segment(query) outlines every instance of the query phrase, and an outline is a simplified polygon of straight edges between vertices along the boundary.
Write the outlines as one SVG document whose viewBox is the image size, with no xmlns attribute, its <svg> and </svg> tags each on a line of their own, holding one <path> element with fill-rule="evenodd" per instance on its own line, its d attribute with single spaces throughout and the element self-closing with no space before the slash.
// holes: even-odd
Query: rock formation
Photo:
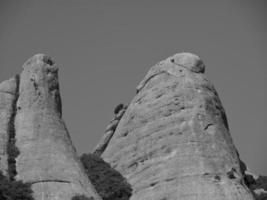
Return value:
<svg viewBox="0 0 267 200">
<path fill-rule="evenodd" d="M 11 152 L 16 151 L 12 155 L 8 155 L 8 167 L 12 169 L 12 173 L 9 173 L 10 178 L 30 183 L 33 191 L 35 200 L 71 200 L 74 195 L 83 195 L 95 200 L 101 199 L 88 179 L 82 167 L 73 145 L 72 145 L 69 134 L 63 121 L 61 115 L 61 101 L 59 92 L 58 75 L 58 69 L 53 61 L 48 57 L 42 54 L 38 54 L 29 59 L 23 66 L 23 72 L 14 79 L 4 82 L 0 86 L 0 113 L 1 122 L 0 126 L 1 168 L 2 171 L 11 171 L 7 167 L 7 159 L 6 144 L 10 145 Z M 9 142 L 6 141 L 9 137 Z"/>
<path fill-rule="evenodd" d="M 8 149 L 9 139 L 11 140 L 11 138 L 9 138 L 9 134 L 12 130 L 10 130 L 14 128 L 12 124 L 9 123 L 14 120 L 14 115 L 13 111 L 15 99 L 17 98 L 16 95 L 17 82 L 15 77 L 9 80 L 5 81 L 0 84 L 0 169 L 3 173 L 3 174 L 8 176 Z"/>
<path fill-rule="evenodd" d="M 205 67 L 202 61 L 198 56 L 188 53 L 181 53 L 168 58 L 151 68 L 149 72 L 137 87 L 137 93 L 120 121 L 116 130 L 102 154 L 102 158 L 123 175 L 132 186 L 133 192 L 130 200 L 194 200 L 198 199 L 213 200 L 253 200 L 254 198 L 244 181 L 244 174 L 240 166 L 240 160 L 238 154 L 231 138 L 225 113 L 217 93 L 213 86 L 204 75 Z"/>
<path fill-rule="evenodd" d="M 103 153 L 112 137 L 118 125 L 120 120 L 125 112 L 127 108 L 127 106 L 122 105 L 124 104 L 118 104 L 114 110 L 115 118 L 111 120 L 109 125 L 106 128 L 105 132 L 103 136 L 96 147 L 93 151 L 93 155 L 94 154 L 98 156 L 101 156 L 102 152 Z"/>
<path fill-rule="evenodd" d="M 92 154 L 82 155 L 83 166 L 77 155 L 62 117 L 57 68 L 54 62 L 47 56 L 40 54 L 33 56 L 23 66 L 23 72 L 8 80 L 0 83 L 0 171 L 11 181 L 20 180 L 31 185 L 35 200 L 71 200 L 74 196 L 82 198 L 87 196 L 89 200 L 113 200 L 117 199 L 130 200 L 260 200 L 267 199 L 267 177 L 254 175 L 248 172 L 245 165 L 241 160 L 231 138 L 225 112 L 216 91 L 204 74 L 206 66 L 198 56 L 188 53 L 181 53 L 168 58 L 152 67 L 137 87 L 137 93 L 128 107 L 120 103 L 114 110 L 114 118 L 107 127 L 104 135 L 94 150 Z M 88 176 L 100 191 L 98 195 Z"/>
</svg>

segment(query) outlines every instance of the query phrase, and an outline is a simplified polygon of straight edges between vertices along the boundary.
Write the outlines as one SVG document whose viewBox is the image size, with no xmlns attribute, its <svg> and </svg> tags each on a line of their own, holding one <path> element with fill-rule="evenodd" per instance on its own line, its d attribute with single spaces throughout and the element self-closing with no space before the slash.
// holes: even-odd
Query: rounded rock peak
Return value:
<svg viewBox="0 0 267 200">
<path fill-rule="evenodd" d="M 171 62 L 175 63 L 176 64 L 189 69 L 190 71 L 198 73 L 204 73 L 205 71 L 205 66 L 203 62 L 200 58 L 200 57 L 194 54 L 186 52 L 182 52 L 184 53 L 178 53 L 171 57 Z"/>
<path fill-rule="evenodd" d="M 0 83 L 0 93 L 7 93 L 15 95 L 14 94 L 16 93 L 17 83 L 17 76 L 15 77 L 13 77 Z"/>
<path fill-rule="evenodd" d="M 28 65 L 39 64 L 44 64 L 48 65 L 52 67 L 55 66 L 55 61 L 53 61 L 51 57 L 44 54 L 43 54 L 39 53 L 41 54 L 36 54 L 27 60 L 24 65 L 23 68 Z"/>
</svg>

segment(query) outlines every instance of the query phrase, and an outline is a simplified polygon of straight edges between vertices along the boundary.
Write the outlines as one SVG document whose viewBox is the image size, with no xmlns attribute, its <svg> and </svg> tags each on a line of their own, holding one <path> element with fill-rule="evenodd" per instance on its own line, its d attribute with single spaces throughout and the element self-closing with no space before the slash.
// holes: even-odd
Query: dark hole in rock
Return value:
<svg viewBox="0 0 267 200">
<path fill-rule="evenodd" d="M 219 175 L 215 175 L 214 178 L 215 180 L 220 181 L 221 179 Z"/>
<path fill-rule="evenodd" d="M 52 66 L 53 64 L 54 66 L 54 61 L 49 57 L 48 56 L 44 56 L 43 61 L 45 63 Z"/>
<path fill-rule="evenodd" d="M 173 135 L 175 133 L 172 131 L 168 133 L 170 134 L 168 135 Z"/>
<path fill-rule="evenodd" d="M 129 133 L 127 129 L 125 132 L 123 132 L 121 136 L 124 137 L 126 137 L 128 134 Z"/>
<path fill-rule="evenodd" d="M 227 174 L 228 178 L 233 179 L 235 179 L 236 178 L 234 173 L 235 171 L 234 167 L 233 169 L 232 167 L 231 171 L 227 172 Z"/>
<path fill-rule="evenodd" d="M 158 182 L 154 182 L 150 184 L 151 187 L 155 186 L 157 183 Z"/>
</svg>

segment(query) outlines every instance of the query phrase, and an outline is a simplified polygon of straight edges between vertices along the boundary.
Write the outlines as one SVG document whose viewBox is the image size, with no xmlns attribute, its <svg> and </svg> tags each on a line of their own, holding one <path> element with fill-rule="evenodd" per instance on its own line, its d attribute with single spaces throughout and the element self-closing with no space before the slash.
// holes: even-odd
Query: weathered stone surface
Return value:
<svg viewBox="0 0 267 200">
<path fill-rule="evenodd" d="M 5 81 L 1 83 L 0 84 L 0 171 L 2 171 L 4 175 L 8 175 L 8 158 L 7 149 L 9 136 L 10 122 L 11 117 L 14 111 L 13 110 L 13 103 L 15 99 L 16 87 L 16 81 L 15 77 Z"/>
<path fill-rule="evenodd" d="M 58 69 L 50 58 L 41 54 L 34 56 L 25 63 L 23 67 L 23 71 L 20 76 L 19 97 L 17 103 L 17 112 L 15 120 L 16 136 L 16 145 L 19 149 L 20 153 L 16 160 L 16 166 L 17 174 L 16 179 L 32 183 L 32 188 L 34 192 L 34 196 L 36 200 L 69 200 L 77 194 L 95 198 L 93 200 L 100 200 L 100 197 L 96 194 L 95 190 L 85 174 L 84 170 L 81 165 L 74 148 L 71 142 L 69 134 L 61 117 L 61 103 L 59 91 L 58 76 Z"/>
<path fill-rule="evenodd" d="M 137 87 L 137 93 L 119 123 L 114 134 L 101 157 L 123 175 L 132 186 L 133 194 L 130 199 L 135 200 L 204 200 L 254 200 L 253 196 L 245 184 L 243 174 L 240 168 L 240 160 L 231 138 L 225 113 L 217 93 L 204 74 L 205 66 L 198 56 L 188 53 L 182 53 L 173 56 L 161 62 L 153 67 Z"/>
</svg>

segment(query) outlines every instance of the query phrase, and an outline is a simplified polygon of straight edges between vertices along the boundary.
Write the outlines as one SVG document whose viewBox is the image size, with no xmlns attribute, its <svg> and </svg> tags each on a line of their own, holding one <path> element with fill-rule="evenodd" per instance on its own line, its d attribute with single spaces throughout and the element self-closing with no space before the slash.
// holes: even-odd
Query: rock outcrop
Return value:
<svg viewBox="0 0 267 200">
<path fill-rule="evenodd" d="M 42 54 L 38 54 L 29 59 L 23 66 L 23 71 L 16 79 L 12 79 L 7 82 L 3 82 L 0 86 L 0 113 L 1 122 L 0 126 L 1 170 L 8 171 L 6 161 L 7 159 L 6 144 L 9 144 L 12 151 L 16 150 L 12 156 L 8 155 L 9 159 L 9 168 L 13 168 L 13 173 L 9 175 L 11 178 L 25 182 L 30 183 L 33 191 L 35 200 L 70 200 L 77 195 L 83 195 L 91 199 L 97 200 L 101 200 L 85 173 L 83 168 L 77 155 L 61 115 L 61 101 L 59 92 L 58 73 L 58 69 L 53 61 L 48 57 Z M 10 126 L 14 129 L 10 131 Z"/>
<path fill-rule="evenodd" d="M 114 110 L 114 118 L 107 127 L 104 135 L 94 150 L 92 154 L 85 154 L 81 157 L 82 163 L 77 155 L 62 117 L 61 99 L 59 91 L 58 70 L 53 60 L 42 54 L 35 55 L 24 64 L 22 73 L 0 84 L 0 170 L 5 176 L 5 180 L 14 184 L 21 180 L 31 186 L 35 200 L 72 200 L 86 197 L 90 200 L 108 200 L 112 199 L 137 200 L 260 200 L 267 199 L 267 177 L 254 175 L 248 172 L 246 166 L 241 160 L 231 138 L 225 112 L 216 91 L 204 74 L 206 66 L 198 56 L 188 53 L 181 53 L 168 58 L 152 67 L 136 89 L 137 93 L 128 107 L 120 103 Z"/>
<path fill-rule="evenodd" d="M 226 116 L 218 95 L 212 84 L 207 79 L 204 74 L 205 66 L 201 59 L 197 56 L 189 53 L 181 53 L 168 58 L 151 68 L 149 72 L 137 87 L 137 93 L 120 121 L 116 130 L 102 154 L 101 157 L 124 176 L 131 185 L 133 190 L 130 200 L 193 200 L 197 199 L 214 200 L 254 200 L 253 195 L 245 183 L 239 157 L 230 135 Z"/>
<path fill-rule="evenodd" d="M 2 171 L 4 175 L 8 176 L 9 173 L 8 166 L 10 162 L 8 162 L 9 158 L 8 153 L 8 148 L 10 143 L 14 142 L 11 137 L 8 136 L 12 135 L 11 131 L 12 132 L 14 128 L 13 120 L 14 122 L 14 111 L 13 113 L 14 103 L 16 98 L 17 82 L 15 77 L 1 83 L 0 86 L 0 171 Z"/>
<path fill-rule="evenodd" d="M 113 136 L 116 129 L 118 125 L 120 120 L 125 112 L 127 108 L 128 107 L 122 104 L 120 104 L 115 107 L 114 112 L 115 116 L 114 117 L 110 122 L 108 126 L 107 126 L 104 134 L 100 140 L 98 144 L 93 151 L 93 154 L 97 156 L 101 156 L 102 152 L 103 153 L 112 137 Z"/>
</svg>

